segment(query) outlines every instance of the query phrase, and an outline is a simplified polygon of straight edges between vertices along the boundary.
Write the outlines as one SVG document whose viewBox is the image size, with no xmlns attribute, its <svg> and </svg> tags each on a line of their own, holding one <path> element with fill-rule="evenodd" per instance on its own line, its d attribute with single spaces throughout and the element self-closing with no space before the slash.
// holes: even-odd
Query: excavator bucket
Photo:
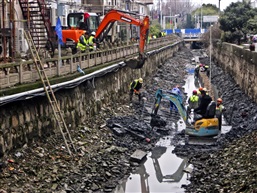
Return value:
<svg viewBox="0 0 257 193">
<path fill-rule="evenodd" d="M 133 69 L 138 69 L 142 68 L 145 62 L 146 58 L 147 57 L 138 56 L 140 57 L 129 59 L 124 61 L 127 66 Z"/>
</svg>

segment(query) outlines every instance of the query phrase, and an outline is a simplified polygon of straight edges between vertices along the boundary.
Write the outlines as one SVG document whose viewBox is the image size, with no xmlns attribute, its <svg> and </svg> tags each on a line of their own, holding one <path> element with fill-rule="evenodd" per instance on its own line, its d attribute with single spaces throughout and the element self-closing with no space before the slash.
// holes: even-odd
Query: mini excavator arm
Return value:
<svg viewBox="0 0 257 193">
<path fill-rule="evenodd" d="M 145 42 L 147 41 L 149 28 L 149 17 L 145 16 L 143 20 L 141 20 L 131 17 L 128 12 L 117 10 L 112 10 L 107 13 L 97 29 L 95 37 L 97 39 L 99 39 L 100 43 L 103 39 L 103 36 L 101 39 L 100 36 L 103 35 L 104 37 L 104 34 L 108 33 L 113 24 L 117 21 L 124 22 L 130 24 L 135 25 L 140 27 L 140 31 L 139 50 L 139 56 L 137 60 L 133 59 L 127 62 L 127 65 L 132 68 L 142 68 L 146 58 L 144 52 Z"/>
<path fill-rule="evenodd" d="M 187 115 L 186 110 L 183 104 L 181 104 L 178 98 L 179 97 L 173 94 L 167 95 L 169 94 L 163 94 L 163 91 L 160 89 L 159 88 L 156 92 L 155 97 L 155 102 L 152 112 L 155 116 L 158 112 L 159 107 L 162 99 L 168 99 L 166 100 L 170 101 L 175 104 L 178 110 L 178 111 L 186 124 L 187 119 Z"/>
</svg>

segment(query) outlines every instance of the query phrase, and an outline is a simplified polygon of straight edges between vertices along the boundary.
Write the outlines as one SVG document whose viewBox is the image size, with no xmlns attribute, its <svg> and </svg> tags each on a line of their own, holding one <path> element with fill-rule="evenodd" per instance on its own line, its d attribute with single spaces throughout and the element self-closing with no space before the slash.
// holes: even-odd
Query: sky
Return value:
<svg viewBox="0 0 257 193">
<path fill-rule="evenodd" d="M 213 4 L 215 4 L 218 8 L 219 4 L 219 0 L 191 0 L 192 3 L 200 6 L 202 2 L 203 3 L 208 4 L 208 3 Z M 221 9 L 222 11 L 233 2 L 238 2 L 238 1 L 242 2 L 242 0 L 221 0 L 220 3 Z M 159 1 L 161 0 L 154 0 L 154 2 L 156 5 L 158 1 Z M 163 2 L 171 1 L 169 0 L 163 0 L 162 1 Z M 174 0 L 172 0 L 172 1 L 176 1 Z"/>
<path fill-rule="evenodd" d="M 201 2 L 205 4 L 211 3 L 209 4 L 215 4 L 218 8 L 219 4 L 219 0 L 193 0 L 190 2 L 195 3 L 201 5 Z M 228 6 L 233 2 L 236 2 L 241 1 L 243 0 L 221 0 L 220 2 L 220 6 L 221 10 L 227 9 L 225 8 Z"/>
</svg>

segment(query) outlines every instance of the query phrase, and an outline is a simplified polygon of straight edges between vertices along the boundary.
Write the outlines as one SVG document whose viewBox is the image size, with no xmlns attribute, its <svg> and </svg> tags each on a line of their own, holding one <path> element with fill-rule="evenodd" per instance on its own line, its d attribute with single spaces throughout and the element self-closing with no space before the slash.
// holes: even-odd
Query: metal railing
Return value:
<svg viewBox="0 0 257 193">
<path fill-rule="evenodd" d="M 202 34 L 200 33 L 186 33 L 184 34 L 183 32 L 182 37 L 184 39 L 201 39 Z"/>
</svg>

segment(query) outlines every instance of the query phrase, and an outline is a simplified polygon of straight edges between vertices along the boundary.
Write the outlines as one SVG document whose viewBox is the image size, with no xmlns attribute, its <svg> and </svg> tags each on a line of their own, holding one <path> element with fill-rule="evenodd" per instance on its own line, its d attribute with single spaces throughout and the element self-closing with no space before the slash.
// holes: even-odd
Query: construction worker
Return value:
<svg viewBox="0 0 257 193">
<path fill-rule="evenodd" d="M 209 77 L 210 71 L 209 66 L 208 65 L 204 65 L 204 70 L 205 68 L 204 72 L 205 71 L 207 76 Z"/>
<path fill-rule="evenodd" d="M 197 78 L 199 77 L 200 66 L 197 62 L 197 64 L 194 70 L 194 77 Z"/>
<path fill-rule="evenodd" d="M 212 100 L 212 98 L 208 95 L 206 94 L 206 90 L 204 89 L 200 91 L 201 93 L 201 95 L 199 107 L 195 108 L 194 111 L 196 113 L 202 115 L 203 119 L 205 117 L 206 111 L 209 104 Z"/>
<path fill-rule="evenodd" d="M 199 87 L 197 91 L 197 94 L 200 100 L 201 97 L 201 91 L 204 89 L 201 87 Z"/>
<path fill-rule="evenodd" d="M 182 105 L 183 102 L 183 99 L 182 94 L 179 88 L 181 87 L 178 85 L 176 85 L 172 90 L 167 93 L 170 93 L 177 96 L 179 101 Z M 178 112 L 178 110 L 175 104 L 171 101 L 170 102 L 170 112 L 171 114 L 174 108 L 175 112 Z"/>
<path fill-rule="evenodd" d="M 94 32 L 95 31 L 91 32 L 89 39 L 89 44 L 88 42 L 89 46 L 89 50 L 91 51 L 96 50 L 96 42 L 95 37 L 96 33 Z"/>
<path fill-rule="evenodd" d="M 206 92 L 206 95 L 209 95 L 208 90 L 205 88 L 202 89 Z"/>
<path fill-rule="evenodd" d="M 87 51 L 86 50 L 89 46 L 89 34 L 86 30 L 86 32 L 83 32 L 85 33 L 81 35 L 78 42 L 77 47 L 78 48 L 83 52 Z"/>
<path fill-rule="evenodd" d="M 130 104 L 132 101 L 133 93 L 136 95 L 138 95 L 139 102 L 140 102 L 142 97 L 140 91 L 140 90 L 142 87 L 143 83 L 143 79 L 141 78 L 137 79 L 136 79 L 130 83 L 130 90 L 129 94 Z"/>
<path fill-rule="evenodd" d="M 189 115 L 191 111 L 191 109 L 196 109 L 199 105 L 199 98 L 197 94 L 197 90 L 193 90 L 193 94 L 192 92 L 193 95 L 189 97 L 188 102 L 187 115 Z"/>
<path fill-rule="evenodd" d="M 222 113 L 227 110 L 225 108 L 222 104 L 222 102 L 223 102 L 221 98 L 219 98 L 217 99 L 216 110 L 216 117 L 218 118 L 219 124 L 219 130 L 221 130 L 222 122 Z"/>
<path fill-rule="evenodd" d="M 148 37 L 147 42 L 147 43 L 151 42 L 149 41 L 152 40 L 152 36 L 151 33 Z"/>
<path fill-rule="evenodd" d="M 82 28 L 84 23 L 84 22 L 82 14 L 79 18 L 79 19 L 76 26 L 77 29 L 84 29 Z"/>
</svg>

